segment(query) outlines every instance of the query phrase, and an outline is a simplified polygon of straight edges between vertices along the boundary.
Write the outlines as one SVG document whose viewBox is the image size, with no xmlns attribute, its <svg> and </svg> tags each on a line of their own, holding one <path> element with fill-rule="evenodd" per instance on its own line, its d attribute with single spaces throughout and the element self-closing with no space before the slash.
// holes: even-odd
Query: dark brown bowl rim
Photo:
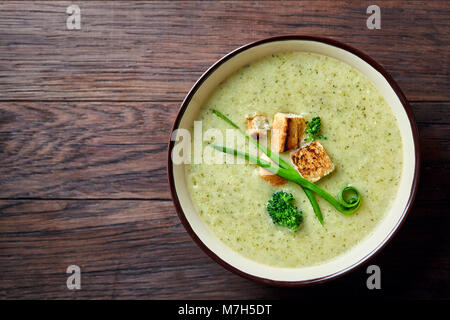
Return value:
<svg viewBox="0 0 450 320">
<path fill-rule="evenodd" d="M 266 38 L 245 45 L 232 51 L 213 64 L 197 81 L 191 89 L 181 105 L 171 131 L 170 137 L 172 137 L 173 131 L 178 128 L 180 122 L 192 98 L 202 84 L 217 68 L 230 59 L 240 53 L 246 50 L 256 46 L 271 42 L 294 40 L 314 41 L 334 46 L 352 53 L 362 59 L 383 75 L 397 95 L 404 108 L 409 120 L 412 132 L 415 151 L 415 167 L 414 176 L 409 199 L 400 219 L 384 240 L 373 250 L 368 254 L 357 262 L 346 268 L 326 276 L 302 281 L 282 281 L 269 279 L 252 275 L 234 267 L 223 260 L 207 247 L 199 238 L 193 230 L 187 220 L 181 207 L 179 199 L 175 189 L 173 173 L 173 165 L 171 159 L 171 153 L 175 142 L 170 139 L 168 149 L 168 177 L 171 194 L 178 215 L 187 232 L 199 247 L 216 262 L 225 268 L 245 278 L 262 283 L 279 286 L 300 286 L 320 283 L 334 279 L 344 275 L 366 262 L 382 250 L 398 231 L 410 211 L 416 195 L 419 180 L 420 162 L 419 139 L 418 131 L 412 110 L 405 96 L 397 84 L 386 70 L 374 60 L 361 51 L 350 46 L 333 39 L 315 36 L 293 35 L 285 35 Z"/>
</svg>

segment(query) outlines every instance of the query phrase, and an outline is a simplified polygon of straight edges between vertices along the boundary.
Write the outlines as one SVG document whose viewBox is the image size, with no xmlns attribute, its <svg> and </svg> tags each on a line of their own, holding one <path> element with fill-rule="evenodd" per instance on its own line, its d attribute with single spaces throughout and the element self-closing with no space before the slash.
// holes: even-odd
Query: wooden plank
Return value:
<svg viewBox="0 0 450 320">
<path fill-rule="evenodd" d="M 241 278 L 225 270 L 210 259 L 194 244 L 181 225 L 170 201 L 81 200 L 73 201 L 4 201 L 0 202 L 0 298 L 60 298 L 93 298 L 202 299 L 226 298 L 230 299 L 308 297 L 326 294 L 344 296 L 350 295 L 367 296 L 373 294 L 366 287 L 366 265 L 347 276 L 323 285 L 308 288 L 284 289 L 261 285 Z M 443 247 L 450 240 L 446 225 L 440 222 L 447 214 L 438 207 L 424 203 L 418 203 L 399 233 L 383 252 L 370 262 L 379 265 L 382 271 L 383 297 L 395 296 L 432 298 L 444 293 L 450 264 L 448 248 Z M 66 267 L 74 264 L 82 268 L 81 291 L 69 291 L 66 287 Z"/>
<path fill-rule="evenodd" d="M 271 36 L 285 34 L 301 34 L 331 37 L 354 46 L 370 55 L 389 71 L 412 100 L 450 100 L 448 68 L 449 60 L 450 26 L 448 22 L 450 7 L 443 1 L 416 1 L 408 2 L 386 1 L 381 4 L 382 30 L 367 30 L 367 1 L 293 1 L 280 3 L 276 1 L 203 2 L 191 1 L 154 1 L 150 2 L 110 1 L 78 1 L 82 17 L 81 30 L 72 31 L 66 30 L 66 7 L 73 2 L 63 1 L 8 1 L 0 3 L 0 100 L 116 100 L 181 101 L 196 79 L 216 60 L 235 48 L 252 41 Z"/>
<path fill-rule="evenodd" d="M 172 104 L 144 103 L 33 103 L 0 103 L 0 124 L 0 197 L 96 198 L 169 198 L 169 192 L 167 188 L 166 153 L 171 124 L 177 106 Z"/>
<path fill-rule="evenodd" d="M 128 198 L 151 199 L 170 199 L 166 170 L 167 148 L 172 122 L 179 107 L 177 103 L 117 102 L 2 102 L 0 106 L 0 192 L 0 198 L 35 198 L 58 199 L 104 198 L 113 199 Z M 425 177 L 429 189 L 434 191 L 432 181 L 448 175 L 449 169 L 450 152 L 448 135 L 450 112 L 449 103 L 413 103 L 419 125 Z"/>
</svg>

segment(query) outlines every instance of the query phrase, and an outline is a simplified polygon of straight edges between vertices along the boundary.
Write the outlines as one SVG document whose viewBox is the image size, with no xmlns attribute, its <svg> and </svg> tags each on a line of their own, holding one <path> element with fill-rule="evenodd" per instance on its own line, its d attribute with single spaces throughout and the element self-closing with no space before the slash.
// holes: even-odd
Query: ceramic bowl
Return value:
<svg viewBox="0 0 450 320">
<path fill-rule="evenodd" d="M 176 165 L 172 162 L 171 153 L 174 146 L 174 140 L 169 142 L 168 172 L 170 188 L 175 206 L 182 223 L 195 242 L 214 260 L 226 268 L 244 277 L 259 281 L 276 285 L 293 286 L 317 283 L 341 276 L 365 262 L 381 250 L 397 231 L 411 208 L 418 184 L 419 166 L 419 150 L 417 129 L 410 106 L 399 87 L 388 73 L 370 57 L 355 48 L 331 39 L 307 36 L 281 36 L 262 40 L 248 44 L 231 52 L 219 60 L 205 72 L 195 84 L 184 100 L 175 120 L 172 130 L 190 127 L 203 104 L 218 84 L 240 68 L 270 54 L 287 51 L 298 51 L 315 53 L 328 56 L 340 60 L 358 70 L 368 78 L 375 85 L 391 107 L 398 122 L 403 145 L 403 158 L 404 164 L 398 193 L 389 211 L 370 234 L 350 249 L 330 261 L 314 266 L 298 268 L 282 268 L 265 265 L 249 259 L 234 251 L 218 239 L 207 227 L 193 205 L 186 183 L 184 165 Z"/>
</svg>

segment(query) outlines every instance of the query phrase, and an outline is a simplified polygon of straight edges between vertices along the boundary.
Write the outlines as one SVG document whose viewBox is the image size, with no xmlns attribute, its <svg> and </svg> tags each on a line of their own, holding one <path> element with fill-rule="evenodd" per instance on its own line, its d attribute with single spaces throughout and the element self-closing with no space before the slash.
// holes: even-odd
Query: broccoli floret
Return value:
<svg viewBox="0 0 450 320">
<path fill-rule="evenodd" d="M 284 226 L 295 232 L 297 231 L 303 219 L 303 213 L 297 210 L 296 206 L 294 204 L 294 199 L 293 195 L 282 191 L 279 191 L 272 194 L 272 198 L 268 202 L 266 207 L 268 212 L 272 219 L 273 223 L 279 225 Z"/>
<path fill-rule="evenodd" d="M 307 121 L 306 123 L 308 127 L 307 128 L 305 132 L 306 132 L 307 136 L 304 141 L 314 141 L 318 139 L 325 139 L 327 138 L 319 134 L 320 133 L 321 125 L 321 121 L 320 117 L 314 117 L 311 121 Z"/>
</svg>

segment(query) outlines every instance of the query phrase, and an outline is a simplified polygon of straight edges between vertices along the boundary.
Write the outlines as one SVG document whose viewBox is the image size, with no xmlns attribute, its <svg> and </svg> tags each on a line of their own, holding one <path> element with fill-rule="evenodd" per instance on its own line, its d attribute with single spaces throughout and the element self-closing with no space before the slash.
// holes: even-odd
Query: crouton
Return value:
<svg viewBox="0 0 450 320">
<path fill-rule="evenodd" d="M 306 179 L 312 182 L 318 181 L 318 180 L 332 172 L 334 170 L 334 166 L 322 145 L 317 141 L 315 141 L 299 149 L 291 154 L 291 159 L 296 168 L 301 175 Z"/>
<path fill-rule="evenodd" d="M 266 117 L 262 115 L 255 115 L 255 116 L 247 118 L 247 123 L 249 135 L 253 137 L 254 139 L 258 139 L 261 137 L 266 136 L 267 132 L 270 128 L 270 126 Z"/>
<path fill-rule="evenodd" d="M 279 152 L 283 152 L 296 149 L 299 147 L 305 131 L 306 125 L 306 121 L 302 116 L 293 114 L 282 113 L 275 114 L 272 126 L 271 141 L 271 147 L 273 151 Z"/>
<path fill-rule="evenodd" d="M 258 166 L 258 174 L 260 177 L 274 186 L 281 186 L 285 184 L 286 184 L 287 180 L 275 174 L 268 170 Z M 273 163 L 275 163 L 273 161 L 264 154 L 259 157 L 263 160 L 269 161 Z"/>
</svg>

